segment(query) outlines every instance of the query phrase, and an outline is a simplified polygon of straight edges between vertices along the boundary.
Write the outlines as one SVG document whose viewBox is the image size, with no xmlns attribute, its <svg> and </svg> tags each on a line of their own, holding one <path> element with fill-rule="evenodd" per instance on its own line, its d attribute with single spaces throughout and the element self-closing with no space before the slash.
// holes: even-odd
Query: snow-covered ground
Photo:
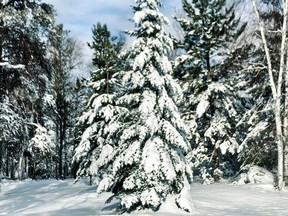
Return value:
<svg viewBox="0 0 288 216">
<path fill-rule="evenodd" d="M 81 182 L 73 185 L 73 180 L 64 181 L 48 180 L 44 181 L 8 182 L 2 183 L 1 187 L 0 202 L 0 215 L 8 215 L 15 216 L 19 215 L 40 216 L 50 215 L 69 216 L 77 215 L 81 216 L 96 215 L 117 215 L 112 211 L 117 203 L 105 205 L 105 200 L 109 197 L 108 193 L 97 196 L 95 192 L 95 188 Z M 223 183 L 218 183 L 206 186 L 198 184 L 192 184 L 191 192 L 196 210 L 193 215 L 200 215 L 206 216 L 211 215 L 216 216 L 251 215 L 255 216 L 272 215 L 288 215 L 288 191 L 286 190 L 279 192 L 274 189 L 272 185 L 259 184 L 237 185 L 230 185 Z M 138 212 L 131 214 L 146 216 L 154 215 L 161 216 L 184 216 L 189 214 L 179 210 L 171 200 L 168 200 L 157 213 L 149 212 Z"/>
</svg>

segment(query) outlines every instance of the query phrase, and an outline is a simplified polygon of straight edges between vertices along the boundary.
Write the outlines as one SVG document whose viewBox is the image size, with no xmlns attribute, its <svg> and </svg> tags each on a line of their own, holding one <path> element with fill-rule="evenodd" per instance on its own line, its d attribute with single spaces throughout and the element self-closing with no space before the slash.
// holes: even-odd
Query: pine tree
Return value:
<svg viewBox="0 0 288 216">
<path fill-rule="evenodd" d="M 3 98 L 8 97 L 13 110 L 26 122 L 32 122 L 43 123 L 43 114 L 42 97 L 44 94 L 49 75 L 49 62 L 46 56 L 45 37 L 49 31 L 53 28 L 54 16 L 52 6 L 38 1 L 16 0 L 10 1 L 1 1 L 0 6 L 1 13 L 0 18 L 1 27 L 0 30 L 0 60 L 1 64 L 0 71 L 0 80 L 1 84 L 0 91 L 0 103 L 4 103 Z M 6 174 L 11 171 L 11 175 L 15 173 L 13 170 L 16 166 L 21 173 L 23 169 L 22 162 L 29 138 L 30 132 L 27 125 L 23 123 L 21 132 L 17 142 L 9 142 L 9 140 L 5 140 L 6 144 L 10 146 L 8 150 L 11 155 L 5 158 L 8 165 Z M 9 157 L 13 158 L 9 164 Z M 19 64 L 22 65 L 20 70 Z M 18 163 L 14 164 L 15 160 Z M 18 176 L 21 178 L 22 174 Z M 23 69 L 24 64 L 25 70 Z"/>
<path fill-rule="evenodd" d="M 96 26 L 94 25 L 92 29 L 93 39 L 92 43 L 88 43 L 88 45 L 94 52 L 94 57 L 92 60 L 94 66 L 96 67 L 97 71 L 94 72 L 92 76 L 94 80 L 102 80 L 106 79 L 105 84 L 106 88 L 101 88 L 97 90 L 99 91 L 100 89 L 102 94 L 104 90 L 108 95 L 110 90 L 109 84 L 110 80 L 113 76 L 119 69 L 115 70 L 119 60 L 119 54 L 124 44 L 123 38 L 111 37 L 111 33 L 108 29 L 106 24 L 100 25 L 102 24 L 98 22 Z M 110 81 L 113 82 L 115 81 Z"/>
<path fill-rule="evenodd" d="M 14 104 L 10 102 L 8 97 L 5 97 L 0 104 L 0 130 L 1 134 L 0 143 L 1 152 L 0 159 L 1 160 L 0 165 L 0 172 L 1 178 L 5 176 L 10 176 L 13 180 L 15 177 L 15 171 L 16 173 L 14 161 L 10 161 L 9 158 L 19 158 L 19 152 L 22 143 L 19 143 L 21 136 L 24 132 L 24 124 L 25 118 L 19 114 L 19 110 L 15 109 Z M 5 160 L 5 165 L 3 164 Z M 5 174 L 3 173 L 5 169 Z"/>
<path fill-rule="evenodd" d="M 94 52 L 94 58 L 92 59 L 93 65 L 97 67 L 98 69 L 103 68 L 109 68 L 111 64 L 112 66 L 118 58 L 118 56 L 124 44 L 123 38 L 119 38 L 115 36 L 111 37 L 111 34 L 106 24 L 102 24 L 98 21 L 97 25 L 93 25 L 92 32 L 93 36 L 92 37 L 93 40 L 92 43 L 88 43 L 88 45 Z"/>
<path fill-rule="evenodd" d="M 121 87 L 119 80 L 117 79 L 118 73 L 121 67 L 119 56 L 119 52 L 123 46 L 123 42 L 114 37 L 111 38 L 110 33 L 105 23 L 103 26 L 99 23 L 92 28 L 93 38 L 92 44 L 88 44 L 94 52 L 93 64 L 97 69 L 91 73 L 91 77 L 86 85 L 88 91 L 87 93 L 90 97 L 87 105 L 79 120 L 79 125 L 81 133 L 81 138 L 80 142 L 75 150 L 74 161 L 81 164 L 78 171 L 78 176 L 92 176 L 97 178 L 99 175 L 98 170 L 105 162 L 110 153 L 111 146 L 114 146 L 116 141 L 110 135 L 117 127 L 111 123 L 123 109 L 119 107 L 115 104 L 116 97 L 116 93 Z"/>
<path fill-rule="evenodd" d="M 183 81 L 183 88 L 187 103 L 185 107 L 184 115 L 184 119 L 190 123 L 190 129 L 193 136 L 191 141 L 193 149 L 190 156 L 194 167 L 207 182 L 212 181 L 211 175 L 217 178 L 222 175 L 222 171 L 227 171 L 226 174 L 235 168 L 233 163 L 228 166 L 228 164 L 223 163 L 225 154 L 235 159 L 232 155 L 236 152 L 238 145 L 235 128 L 239 114 L 239 106 L 238 99 L 233 87 L 233 77 L 235 75 L 235 67 L 240 49 L 237 47 L 231 47 L 231 44 L 236 42 L 237 39 L 245 29 L 245 24 L 239 25 L 240 20 L 235 18 L 234 9 L 234 5 L 226 7 L 226 0 L 214 0 L 210 1 L 204 0 L 192 0 L 190 4 L 187 0 L 183 0 L 183 8 L 186 16 L 176 18 L 185 33 L 185 37 L 181 46 L 187 52 L 176 59 L 175 76 Z M 198 158 L 194 156 L 198 154 Z"/>
<path fill-rule="evenodd" d="M 29 103 L 32 99 L 31 92 L 36 92 L 30 80 L 27 79 L 28 73 L 23 65 L 12 65 L 6 62 L 0 64 L 0 69 L 2 76 L 0 76 L 1 87 L 0 92 L 3 93 L 0 97 L 0 102 L 1 108 L 0 112 L 2 123 L 0 127 L 2 132 L 1 141 L 2 149 L 6 148 L 6 156 L 4 153 L 0 156 L 2 160 L 6 160 L 6 176 L 10 176 L 11 178 L 15 178 L 16 168 L 18 168 L 19 178 L 23 178 L 23 167 L 21 162 L 23 161 L 23 153 L 27 147 L 27 145 L 29 138 L 29 131 L 25 123 L 30 121 L 31 112 Z M 15 160 L 20 163 L 15 164 Z M 13 158 L 13 160 L 9 159 Z"/>
<path fill-rule="evenodd" d="M 117 129 L 114 136 L 116 140 L 115 144 L 107 147 L 101 157 L 102 162 L 100 183 L 98 187 L 98 192 L 111 191 L 115 194 L 109 200 L 118 197 L 121 201 L 119 209 L 128 212 L 138 209 L 148 208 L 157 211 L 169 195 L 174 196 L 176 203 L 182 208 L 188 211 L 192 211 L 191 201 L 189 199 L 191 176 L 191 171 L 184 157 L 190 149 L 187 137 L 187 128 L 182 120 L 177 106 L 182 100 L 182 92 L 180 87 L 172 77 L 172 66 L 167 56 L 173 48 L 173 40 L 166 35 L 163 28 L 169 21 L 158 11 L 161 4 L 158 0 L 137 0 L 134 8 L 134 16 L 135 30 L 128 33 L 136 38 L 132 47 L 128 52 L 126 61 L 131 64 L 130 70 L 125 70 L 123 77 L 123 89 L 118 95 L 116 104 L 124 108 L 123 112 L 119 114 L 117 119 L 113 120 L 113 124 Z"/>
<path fill-rule="evenodd" d="M 66 178 L 68 174 L 70 162 L 68 149 L 70 148 L 73 142 L 69 137 L 71 132 L 76 129 L 75 125 L 77 121 L 73 119 L 73 112 L 75 112 L 75 107 L 73 107 L 74 97 L 76 96 L 74 90 L 74 84 L 72 80 L 72 74 L 73 70 L 77 69 L 80 64 L 82 55 L 80 47 L 77 41 L 69 35 L 69 31 L 65 30 L 62 24 L 55 27 L 55 31 L 49 35 L 49 55 L 52 66 L 51 69 L 51 81 L 49 87 L 50 93 L 52 97 L 53 104 L 47 105 L 48 111 L 47 113 L 49 120 L 53 122 L 53 127 L 49 129 L 55 130 L 57 147 L 57 168 L 58 168 L 56 176 L 60 178 Z"/>
</svg>

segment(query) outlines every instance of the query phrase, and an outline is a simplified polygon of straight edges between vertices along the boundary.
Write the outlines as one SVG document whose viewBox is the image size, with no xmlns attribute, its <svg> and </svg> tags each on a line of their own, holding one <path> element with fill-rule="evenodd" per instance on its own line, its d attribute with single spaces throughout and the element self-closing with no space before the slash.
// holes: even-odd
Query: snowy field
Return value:
<svg viewBox="0 0 288 216">
<path fill-rule="evenodd" d="M 56 216 L 72 216 L 77 215 L 82 216 L 95 215 L 99 216 L 104 215 L 117 215 L 112 211 L 116 204 L 105 205 L 105 199 L 109 198 L 109 193 L 97 196 L 95 192 L 95 188 L 82 183 L 73 184 L 73 180 L 63 181 L 47 180 L 44 181 L 8 182 L 2 183 L 1 187 L 0 202 L 0 215 L 7 215 L 15 216 L 19 215 L 40 216 L 51 215 Z M 258 216 L 271 216 L 288 215 L 288 190 L 280 192 L 274 190 L 273 186 L 261 184 L 255 185 L 230 185 L 222 183 L 218 183 L 213 185 L 205 186 L 198 184 L 193 184 L 191 191 L 196 210 L 193 215 L 214 216 L 231 216 L 235 215 L 242 216 Z M 161 216 L 183 216 L 192 215 L 182 211 L 178 209 L 170 199 L 163 205 L 158 213 L 149 212 L 138 212 L 131 214 L 146 216 L 154 215 Z"/>
</svg>

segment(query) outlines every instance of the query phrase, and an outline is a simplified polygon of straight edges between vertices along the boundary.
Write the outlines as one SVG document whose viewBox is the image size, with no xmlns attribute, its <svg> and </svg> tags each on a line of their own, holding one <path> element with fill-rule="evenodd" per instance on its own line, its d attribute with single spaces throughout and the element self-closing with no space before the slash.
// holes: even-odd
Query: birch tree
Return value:
<svg viewBox="0 0 288 216">
<path fill-rule="evenodd" d="M 280 61 L 278 70 L 271 60 L 271 51 L 269 50 L 266 35 L 267 29 L 260 17 L 259 12 L 256 1 L 253 0 L 253 6 L 259 26 L 262 42 L 264 47 L 267 66 L 267 70 L 269 75 L 269 80 L 273 97 L 274 112 L 275 116 L 276 132 L 276 139 L 278 155 L 277 182 L 279 191 L 283 188 L 284 184 L 283 178 L 284 174 L 284 142 L 287 138 L 287 133 L 286 129 L 287 123 L 287 117 L 288 117 L 286 109 L 285 109 L 284 113 L 281 109 L 281 103 L 284 92 L 283 91 L 283 85 L 286 85 L 285 91 L 288 91 L 288 76 L 287 65 L 288 61 L 285 62 L 285 58 L 287 42 L 286 43 L 287 19 L 288 0 L 282 0 L 283 22 L 282 27 L 279 31 L 281 34 Z M 287 107 L 287 102 L 288 96 L 285 96 L 285 108 Z M 278 71 L 277 75 L 275 77 L 275 71 Z M 283 114 L 286 116 L 282 119 Z M 285 84 L 284 81 L 284 75 L 285 75 Z M 284 128 L 282 127 L 284 124 Z M 286 75 L 284 73 L 286 72 Z"/>
</svg>

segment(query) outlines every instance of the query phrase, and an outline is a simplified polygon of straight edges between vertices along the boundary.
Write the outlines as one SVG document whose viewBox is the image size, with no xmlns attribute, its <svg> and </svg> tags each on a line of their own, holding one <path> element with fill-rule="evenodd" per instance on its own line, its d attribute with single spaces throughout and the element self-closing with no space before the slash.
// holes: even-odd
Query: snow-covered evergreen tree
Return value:
<svg viewBox="0 0 288 216">
<path fill-rule="evenodd" d="M 16 168 L 19 170 L 19 178 L 21 178 L 23 173 L 23 168 L 22 164 L 23 158 L 23 153 L 27 147 L 27 145 L 29 138 L 29 132 L 27 124 L 24 122 L 29 122 L 31 114 L 30 104 L 33 98 L 32 91 L 34 94 L 35 90 L 31 82 L 27 79 L 28 73 L 23 65 L 12 65 L 6 62 L 7 63 L 0 63 L 0 81 L 1 85 L 0 90 L 0 113 L 1 123 L 0 127 L 1 135 L 1 147 L 6 149 L 6 154 L 1 154 L 2 160 L 5 160 L 6 169 L 6 176 L 10 176 L 11 178 L 15 178 Z"/>
<path fill-rule="evenodd" d="M 123 108 L 123 112 L 119 113 L 118 118 L 113 120 L 109 129 L 116 138 L 114 144 L 105 144 L 99 157 L 101 179 L 97 191 L 111 191 L 115 194 L 109 199 L 117 198 L 121 200 L 119 210 L 128 212 L 138 209 L 148 208 L 154 210 L 158 210 L 162 203 L 166 201 L 167 196 L 172 195 L 179 206 L 188 211 L 192 211 L 192 204 L 189 198 L 190 193 L 191 171 L 185 159 L 186 154 L 191 150 L 187 137 L 188 132 L 177 107 L 183 98 L 182 91 L 180 87 L 172 77 L 172 67 L 168 57 L 169 52 L 173 49 L 173 40 L 164 33 L 164 26 L 168 21 L 159 10 L 161 3 L 157 0 L 136 0 L 133 19 L 136 29 L 129 34 L 137 38 L 128 52 L 127 60 L 131 65 L 131 69 L 124 72 L 123 79 L 124 88 L 118 96 L 116 104 Z M 114 128 L 117 129 L 114 134 Z"/>
<path fill-rule="evenodd" d="M 50 66 L 46 54 L 46 46 L 47 33 L 52 30 L 54 22 L 54 15 L 52 6 L 37 0 L 36 1 L 22 0 L 15 0 L 11 1 L 0 1 L 0 22 L 1 26 L 0 33 L 1 37 L 0 46 L 0 103 L 4 103 L 3 98 L 8 97 L 11 109 L 19 116 L 24 119 L 21 126 L 22 130 L 19 136 L 15 136 L 19 141 L 5 140 L 6 147 L 9 144 L 5 158 L 7 166 L 6 174 L 12 173 L 9 175 L 14 178 L 14 173 L 15 166 L 21 173 L 24 169 L 23 164 L 24 153 L 27 149 L 27 144 L 31 134 L 28 127 L 27 122 L 32 123 L 32 122 L 43 123 L 44 114 L 43 113 L 42 98 L 46 90 L 48 79 Z"/>
<path fill-rule="evenodd" d="M 234 9 L 234 5 L 227 7 L 225 0 L 214 0 L 210 1 L 202 0 L 192 0 L 190 4 L 187 0 L 183 0 L 183 8 L 186 16 L 175 17 L 185 33 L 185 37 L 181 47 L 187 52 L 176 59 L 175 68 L 175 76 L 183 81 L 183 88 L 186 100 L 184 115 L 184 119 L 188 121 L 190 125 L 190 129 L 193 136 L 192 141 L 193 150 L 190 155 L 194 167 L 204 179 L 208 182 L 213 180 L 211 176 L 217 177 L 223 171 L 233 170 L 235 167 L 224 167 L 228 165 L 222 163 L 224 155 L 236 153 L 238 146 L 235 128 L 237 121 L 239 108 L 238 99 L 235 93 L 233 78 L 235 74 L 235 62 L 240 55 L 237 55 L 237 48 L 230 45 L 234 43 L 245 28 L 245 25 L 239 26 L 239 19 L 235 19 Z"/>
<path fill-rule="evenodd" d="M 80 163 L 80 167 L 78 171 L 78 176 L 86 176 L 90 175 L 96 177 L 100 175 L 99 168 L 105 164 L 106 159 L 111 153 L 111 146 L 115 146 L 116 140 L 110 135 L 118 128 L 117 123 L 111 123 L 116 119 L 118 114 L 123 112 L 123 109 L 115 104 L 116 98 L 116 92 L 120 89 L 120 84 L 117 78 L 118 74 L 117 72 L 121 67 L 119 63 L 119 53 L 123 45 L 124 44 L 110 37 L 110 33 L 106 25 L 101 25 L 99 22 L 93 29 L 93 43 L 89 45 L 94 51 L 94 56 L 93 63 L 96 68 L 96 70 L 91 73 L 91 77 L 87 85 L 89 95 L 91 94 L 90 98 L 84 112 L 79 119 L 79 126 L 82 134 L 80 142 L 75 150 L 74 161 Z"/>
<path fill-rule="evenodd" d="M 11 102 L 8 97 L 4 97 L 3 102 L 0 102 L 0 176 L 11 176 L 11 178 L 15 178 L 15 164 L 13 164 L 13 169 L 11 166 L 11 171 L 9 174 L 7 171 L 10 166 L 10 161 L 9 163 L 8 157 L 18 157 L 19 147 L 21 147 L 20 138 L 21 136 L 25 136 L 24 131 L 24 125 L 23 123 L 25 120 L 19 113 L 15 108 Z M 4 161 L 6 162 L 5 167 L 6 173 L 4 174 Z"/>
<path fill-rule="evenodd" d="M 56 26 L 49 36 L 48 45 L 48 55 L 52 65 L 51 68 L 51 79 L 49 83 L 49 94 L 46 94 L 45 98 L 46 112 L 47 116 L 44 126 L 55 131 L 56 137 L 56 147 L 57 151 L 55 165 L 57 168 L 56 173 L 56 177 L 63 178 L 65 179 L 70 172 L 70 168 L 72 153 L 69 149 L 73 149 L 75 143 L 71 136 L 76 130 L 76 121 L 77 123 L 75 112 L 79 109 L 83 110 L 79 103 L 75 107 L 76 100 L 78 100 L 75 89 L 73 79 L 73 71 L 79 69 L 82 60 L 82 51 L 79 42 L 71 36 L 69 31 L 64 29 L 63 24 Z"/>
</svg>

